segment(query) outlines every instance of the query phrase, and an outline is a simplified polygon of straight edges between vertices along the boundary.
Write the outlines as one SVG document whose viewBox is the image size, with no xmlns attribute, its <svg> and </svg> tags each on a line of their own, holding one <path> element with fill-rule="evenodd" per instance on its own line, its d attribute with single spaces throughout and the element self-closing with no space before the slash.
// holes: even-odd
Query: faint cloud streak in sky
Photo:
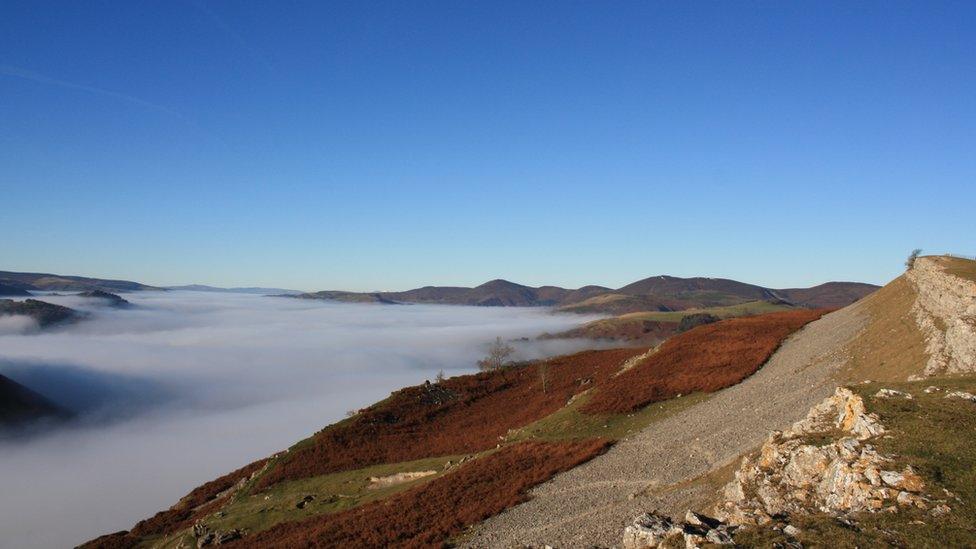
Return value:
<svg viewBox="0 0 976 549">
<path fill-rule="evenodd" d="M 52 78 L 37 72 L 10 65 L 0 64 L 0 74 L 7 76 L 69 89 L 77 90 L 113 98 L 150 109 L 162 112 L 187 120 L 182 114 L 170 108 L 126 94 L 92 86 Z"/>
<path fill-rule="evenodd" d="M 116 99 L 124 102 L 169 115 L 176 118 L 218 142 L 227 149 L 232 148 L 225 140 L 204 128 L 194 121 L 181 113 L 171 108 L 127 94 L 93 86 L 53 78 L 43 74 L 19 67 L 0 63 L 0 75 L 16 78 L 66 89 L 75 90 Z"/>
</svg>

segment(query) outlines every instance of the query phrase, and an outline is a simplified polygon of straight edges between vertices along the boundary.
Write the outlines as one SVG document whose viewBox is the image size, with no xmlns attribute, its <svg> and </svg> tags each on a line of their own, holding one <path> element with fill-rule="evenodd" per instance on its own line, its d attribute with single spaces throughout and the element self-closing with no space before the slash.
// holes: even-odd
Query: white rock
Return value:
<svg viewBox="0 0 976 549">
<path fill-rule="evenodd" d="M 950 399 L 955 398 L 967 400 L 974 402 L 976 402 L 976 395 L 968 392 L 960 391 L 953 391 L 946 394 L 944 398 Z"/>
<path fill-rule="evenodd" d="M 909 393 L 892 389 L 882 388 L 873 396 L 876 398 L 898 398 L 913 399 L 913 396 Z"/>
</svg>

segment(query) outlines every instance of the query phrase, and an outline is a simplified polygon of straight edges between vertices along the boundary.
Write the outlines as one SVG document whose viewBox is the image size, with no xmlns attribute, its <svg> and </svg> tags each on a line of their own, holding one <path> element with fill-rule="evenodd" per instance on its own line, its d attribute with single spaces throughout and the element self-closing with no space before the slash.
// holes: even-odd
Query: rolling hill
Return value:
<svg viewBox="0 0 976 549">
<path fill-rule="evenodd" d="M 17 301 L 10 299 L 0 299 L 0 316 L 25 316 L 31 318 L 42 328 L 57 324 L 75 321 L 83 317 L 82 313 L 70 308 L 33 299 L 28 299 L 21 301 Z"/>
<path fill-rule="evenodd" d="M 557 307 L 561 312 L 615 314 L 648 311 L 662 311 L 729 306 L 760 300 L 778 300 L 787 301 L 806 308 L 837 307 L 849 304 L 877 289 L 874 285 L 860 283 L 834 282 L 807 289 L 776 290 L 726 279 L 655 276 L 632 283 L 618 289 L 612 289 L 600 286 L 587 286 L 577 289 L 567 289 L 554 286 L 531 287 L 499 279 L 490 281 L 476 287 L 444 287 L 430 286 L 399 292 L 373 292 L 361 294 L 376 297 L 362 301 L 375 301 L 380 298 L 393 302 L 482 306 Z M 357 292 L 325 291 L 300 294 L 304 298 L 352 300 Z"/>
<path fill-rule="evenodd" d="M 0 284 L 23 290 L 48 291 L 79 291 L 100 290 L 108 292 L 126 292 L 152 290 L 161 290 L 161 288 L 154 287 L 131 281 L 93 278 L 42 273 L 35 273 L 0 271 Z"/>
</svg>

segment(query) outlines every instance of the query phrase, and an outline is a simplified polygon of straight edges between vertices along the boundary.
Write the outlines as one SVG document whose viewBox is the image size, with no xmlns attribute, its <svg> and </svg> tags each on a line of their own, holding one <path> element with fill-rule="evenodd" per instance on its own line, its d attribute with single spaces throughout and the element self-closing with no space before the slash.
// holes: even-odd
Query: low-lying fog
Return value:
<svg viewBox="0 0 976 549">
<path fill-rule="evenodd" d="M 346 304 L 233 294 L 179 292 L 124 294 L 134 307 L 114 310 L 73 296 L 47 296 L 40 299 L 92 312 L 89 320 L 39 333 L 20 320 L 6 320 L 0 332 L 0 372 L 81 413 L 71 425 L 23 440 L 0 442 L 0 547 L 69 547 L 98 535 L 132 527 L 133 523 L 169 506 L 195 486 L 249 462 L 282 449 L 345 415 L 346 411 L 370 404 L 400 387 L 433 379 L 440 369 L 448 376 L 472 372 L 488 341 L 495 337 L 514 338 L 567 329 L 587 319 L 549 314 L 548 310 L 411 305 L 395 306 Z M 570 352 L 582 344 L 570 341 L 517 342 L 518 359 Z"/>
</svg>

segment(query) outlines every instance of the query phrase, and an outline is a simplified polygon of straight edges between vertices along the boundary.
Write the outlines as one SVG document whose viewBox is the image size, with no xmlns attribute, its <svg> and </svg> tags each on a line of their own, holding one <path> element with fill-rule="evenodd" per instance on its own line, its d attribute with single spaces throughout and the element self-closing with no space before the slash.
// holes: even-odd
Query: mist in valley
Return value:
<svg viewBox="0 0 976 549">
<path fill-rule="evenodd" d="M 493 337 L 531 339 L 514 342 L 519 360 L 569 352 L 592 344 L 568 340 L 532 340 L 538 333 L 562 331 L 585 321 L 586 317 L 554 315 L 544 309 L 494 308 L 417 305 L 361 305 L 249 295 L 187 292 L 148 292 L 124 295 L 133 305 L 120 310 L 74 296 L 44 296 L 39 299 L 76 308 L 90 314 L 84 321 L 43 330 L 21 318 L 9 318 L 0 323 L 0 372 L 77 413 L 69 423 L 25 438 L 0 440 L 0 479 L 6 496 L 0 500 L 0 547 L 69 547 L 101 534 L 131 527 L 135 522 L 169 506 L 194 487 L 249 462 L 285 448 L 354 410 L 379 400 L 397 388 L 433 379 L 441 369 L 448 376 L 470 373 Z"/>
</svg>

